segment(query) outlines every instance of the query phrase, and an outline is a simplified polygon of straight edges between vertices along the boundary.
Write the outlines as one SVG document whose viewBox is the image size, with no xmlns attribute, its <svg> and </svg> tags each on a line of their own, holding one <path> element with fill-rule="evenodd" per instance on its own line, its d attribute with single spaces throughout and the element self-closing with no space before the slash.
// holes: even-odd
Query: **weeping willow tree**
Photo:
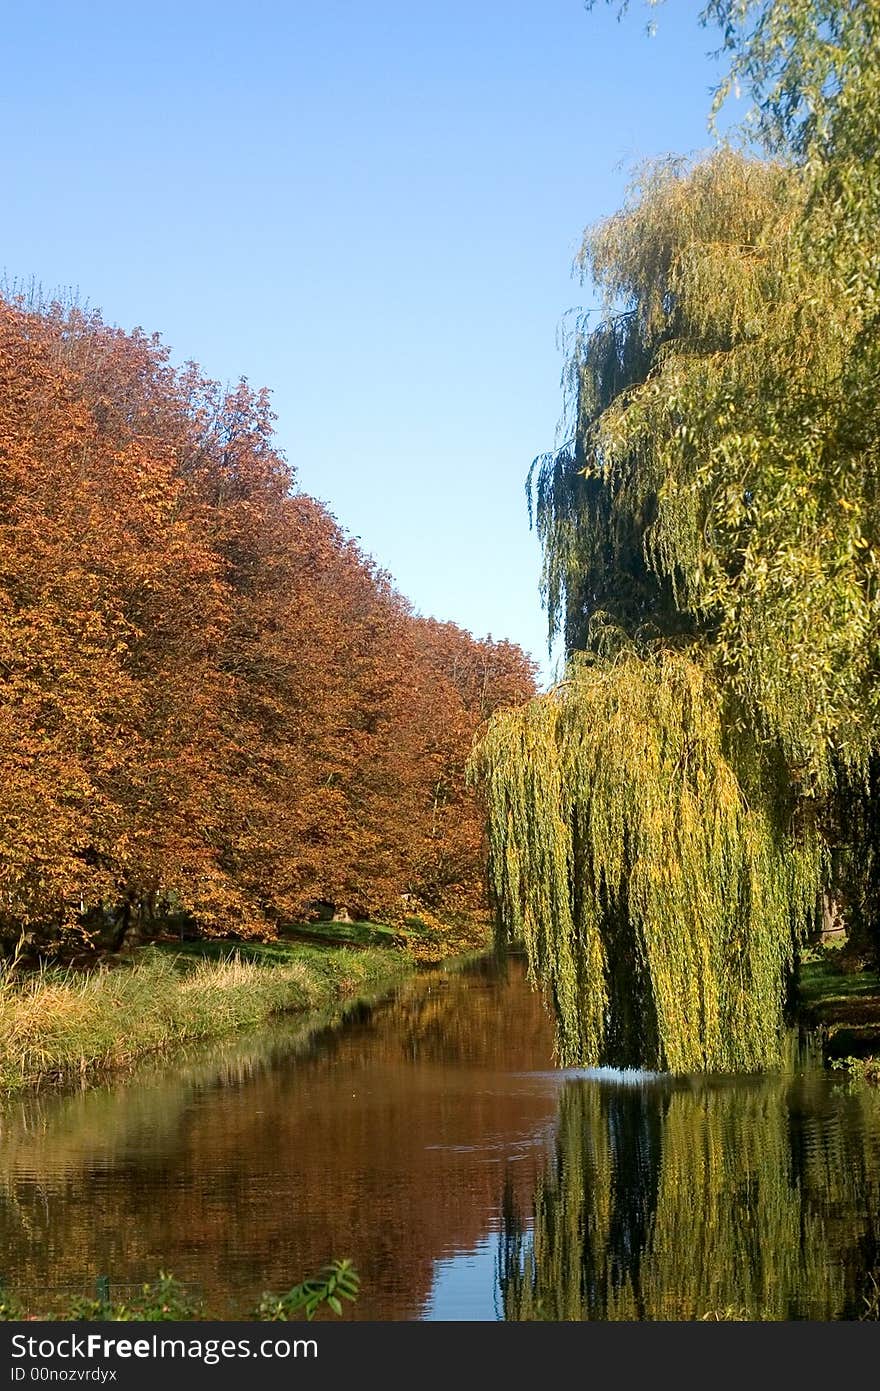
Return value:
<svg viewBox="0 0 880 1391">
<path fill-rule="evenodd" d="M 554 1000 L 562 1061 L 634 1063 L 683 1071 L 763 1067 L 777 1061 L 794 943 L 812 924 L 825 865 L 817 811 L 791 774 L 795 762 L 818 783 L 826 776 L 824 748 L 804 710 L 815 697 L 810 667 L 791 661 L 792 615 L 773 612 L 766 584 L 757 607 L 749 588 L 759 504 L 757 482 L 715 448 L 720 420 L 740 420 L 748 392 L 756 390 L 755 338 L 767 339 L 785 269 L 785 240 L 797 218 L 798 188 L 787 170 L 723 152 L 692 169 L 670 162 L 646 175 L 625 210 L 587 236 L 581 263 L 607 297 L 602 322 L 579 336 L 570 368 L 575 414 L 572 441 L 537 464 L 536 520 L 545 553 L 544 592 L 552 631 L 562 627 L 571 661 L 566 681 L 527 707 L 496 716 L 475 756 L 475 769 L 485 781 L 490 818 L 490 867 L 504 934 L 525 941 L 532 971 Z M 711 444 L 701 437 L 710 416 L 716 435 Z M 785 643 L 770 637 L 774 623 L 785 629 Z"/>
<path fill-rule="evenodd" d="M 832 846 L 850 839 L 861 853 L 880 733 L 880 412 L 877 405 L 880 198 L 851 192 L 858 148 L 872 171 L 878 162 L 862 114 L 849 108 L 877 80 L 877 26 L 845 25 L 838 42 L 861 47 L 862 65 L 821 60 L 824 18 L 805 28 L 806 0 L 788 5 L 715 4 L 746 78 L 768 75 L 767 128 L 788 132 L 776 158 L 757 159 L 724 148 L 695 165 L 670 159 L 643 172 L 622 210 L 587 233 L 578 266 L 603 299 L 598 324 L 588 315 L 576 327 L 567 373 L 570 438 L 533 467 L 534 509 L 544 553 L 543 591 L 552 633 L 563 632 L 570 666 L 563 684 L 528 707 L 496 716 L 473 761 L 488 793 L 491 868 L 502 936 L 524 938 L 532 972 L 555 1003 L 561 1057 L 568 1062 L 640 1061 L 679 1071 L 767 1066 L 778 1059 L 787 974 L 828 880 Z M 798 82 L 808 68 L 828 79 L 798 105 Z M 812 67 L 791 59 L 801 40 L 818 45 Z M 875 880 L 879 856 L 861 854 Z M 746 14 L 757 11 L 756 26 L 740 33 Z"/>
</svg>

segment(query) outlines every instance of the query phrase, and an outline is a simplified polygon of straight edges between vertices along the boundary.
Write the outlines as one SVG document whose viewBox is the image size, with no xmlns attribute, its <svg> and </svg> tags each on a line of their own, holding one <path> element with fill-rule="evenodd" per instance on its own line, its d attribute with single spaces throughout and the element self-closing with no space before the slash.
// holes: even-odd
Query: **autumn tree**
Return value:
<svg viewBox="0 0 880 1391">
<path fill-rule="evenodd" d="M 4 306 L 0 312 L 3 438 L 2 565 L 3 624 L 3 821 L 7 842 L 2 860 L 6 916 L 11 923 L 70 923 L 96 903 L 124 904 L 135 887 L 145 893 L 158 862 L 174 880 L 183 844 L 190 848 L 191 788 L 180 753 L 198 762 L 198 746 L 211 738 L 200 717 L 207 697 L 201 680 L 219 618 L 213 558 L 181 517 L 182 486 L 168 442 L 116 432 L 71 366 L 61 325 Z"/>
<path fill-rule="evenodd" d="M 0 304 L 0 730 L 0 886 L 4 934 L 12 937 L 23 927 L 44 941 L 110 924 L 117 939 L 150 931 L 170 913 L 187 915 L 204 931 L 266 934 L 327 900 L 360 914 L 402 914 L 405 902 L 472 909 L 482 903 L 480 816 L 474 794 L 464 786 L 464 767 L 473 734 L 494 703 L 531 694 L 534 670 L 522 653 L 416 617 L 382 572 L 349 540 L 322 506 L 298 492 L 294 473 L 275 447 L 269 397 L 243 383 L 225 390 L 190 365 L 177 372 L 158 339 L 110 328 L 96 314 L 13 302 Z"/>
</svg>

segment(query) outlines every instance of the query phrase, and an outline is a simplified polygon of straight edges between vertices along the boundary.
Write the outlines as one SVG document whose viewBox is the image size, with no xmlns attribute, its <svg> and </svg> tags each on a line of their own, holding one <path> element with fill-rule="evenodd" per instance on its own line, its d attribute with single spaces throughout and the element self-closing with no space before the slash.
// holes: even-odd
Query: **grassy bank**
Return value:
<svg viewBox="0 0 880 1391">
<path fill-rule="evenodd" d="M 144 949 L 129 963 L 102 967 L 91 972 L 51 971 L 18 974 L 8 968 L 0 979 L 0 1092 L 10 1092 L 42 1082 L 63 1082 L 132 1065 L 144 1056 L 255 1025 L 280 1012 L 317 1009 L 412 972 L 416 963 L 405 953 L 384 948 L 324 948 L 286 943 L 248 946 L 233 953 L 229 944 L 213 943 L 208 953 L 180 952 L 169 947 Z"/>
<path fill-rule="evenodd" d="M 845 969 L 846 961 L 839 951 L 828 950 L 802 964 L 799 980 L 800 1010 L 802 1016 L 809 1025 L 824 1030 L 824 1052 L 829 1061 L 880 1058 L 880 976 L 874 971 Z"/>
</svg>

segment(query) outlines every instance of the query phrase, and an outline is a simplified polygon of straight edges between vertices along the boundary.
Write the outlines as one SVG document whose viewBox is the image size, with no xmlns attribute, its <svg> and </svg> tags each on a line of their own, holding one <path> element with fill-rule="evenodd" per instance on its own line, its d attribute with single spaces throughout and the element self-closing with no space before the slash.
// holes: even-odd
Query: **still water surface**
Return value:
<svg viewBox="0 0 880 1391">
<path fill-rule="evenodd" d="M 287 1019 L 257 1037 L 228 1040 L 109 1088 L 20 1098 L 0 1111 L 0 1274 L 39 1311 L 48 1291 L 92 1292 L 95 1276 L 108 1272 L 117 1294 L 165 1269 L 199 1290 L 213 1313 L 247 1317 L 264 1290 L 282 1290 L 333 1258 L 350 1256 L 362 1276 L 362 1296 L 347 1316 L 364 1319 L 693 1318 L 715 1313 L 780 1318 L 853 1318 L 862 1315 L 880 1272 L 880 1091 L 842 1083 L 801 1056 L 784 1076 L 687 1081 L 558 1071 L 552 1066 L 552 1026 L 515 960 L 504 970 L 487 961 L 456 975 L 439 972 L 406 983 L 385 1001 L 356 1007 L 318 1027 Z"/>
</svg>

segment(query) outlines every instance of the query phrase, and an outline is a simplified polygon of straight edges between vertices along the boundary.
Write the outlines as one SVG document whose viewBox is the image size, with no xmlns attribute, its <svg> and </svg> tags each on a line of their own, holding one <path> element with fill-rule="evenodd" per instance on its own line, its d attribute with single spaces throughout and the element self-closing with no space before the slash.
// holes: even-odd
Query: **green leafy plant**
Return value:
<svg viewBox="0 0 880 1391">
<path fill-rule="evenodd" d="M 350 1260 L 338 1260 L 325 1267 L 319 1274 L 304 1281 L 283 1294 L 264 1293 L 256 1313 L 257 1318 L 266 1321 L 284 1321 L 303 1316 L 310 1322 L 323 1306 L 327 1305 L 336 1315 L 341 1316 L 343 1312 L 342 1300 L 354 1302 L 359 1294 L 360 1279 Z"/>
<path fill-rule="evenodd" d="M 830 1066 L 836 1070 L 845 1071 L 850 1079 L 866 1081 L 875 1085 L 880 1084 L 880 1059 L 869 1057 L 864 1058 L 850 1055 L 845 1057 L 832 1060 Z"/>
<path fill-rule="evenodd" d="M 100 1296 L 93 1298 L 76 1298 L 71 1302 L 66 1317 L 78 1321 L 181 1321 L 190 1320 L 202 1314 L 201 1306 L 173 1275 L 161 1270 L 156 1281 L 143 1283 L 138 1295 L 129 1301 L 114 1303 Z"/>
<path fill-rule="evenodd" d="M 160 1270 L 157 1280 L 143 1283 L 138 1293 L 128 1300 L 112 1301 L 106 1280 L 99 1281 L 96 1297 L 75 1296 L 62 1309 L 54 1308 L 29 1317 L 81 1321 L 187 1321 L 210 1316 L 201 1303 L 171 1274 Z M 303 1317 L 310 1322 L 325 1304 L 338 1316 L 343 1312 L 343 1300 L 354 1302 L 359 1294 L 360 1278 L 349 1259 L 333 1261 L 318 1273 L 282 1294 L 264 1293 L 254 1317 L 264 1321 L 285 1321 Z M 28 1316 L 22 1306 L 0 1284 L 0 1321 L 20 1320 Z"/>
</svg>

